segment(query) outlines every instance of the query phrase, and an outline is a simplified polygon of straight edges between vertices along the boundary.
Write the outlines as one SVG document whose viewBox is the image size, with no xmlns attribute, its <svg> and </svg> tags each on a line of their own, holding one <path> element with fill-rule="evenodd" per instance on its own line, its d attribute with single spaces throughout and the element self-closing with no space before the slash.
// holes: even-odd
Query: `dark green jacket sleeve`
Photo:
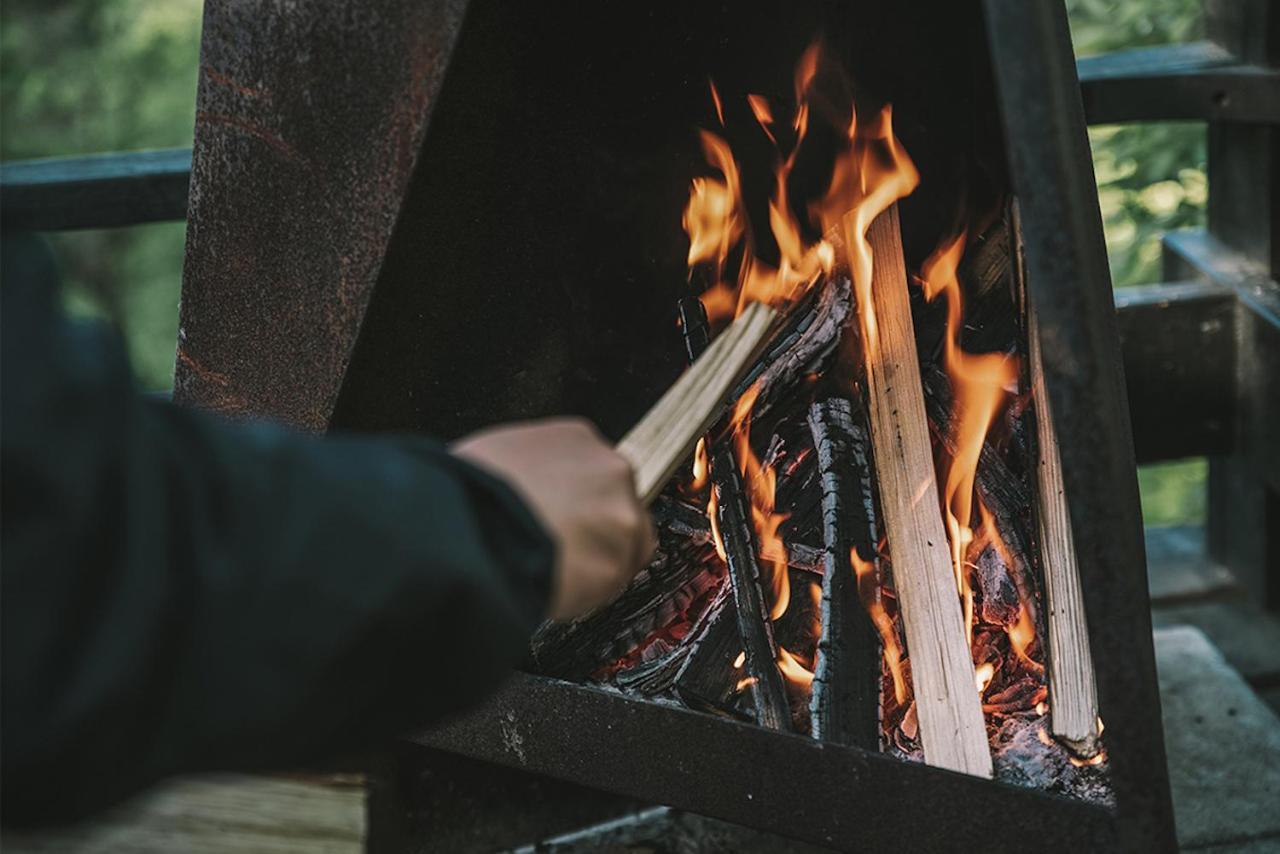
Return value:
<svg viewBox="0 0 1280 854">
<path fill-rule="evenodd" d="M 518 662 L 546 606 L 553 556 L 551 543 L 528 510 L 503 483 L 449 456 L 440 445 L 421 439 L 308 438 L 269 426 L 237 426 L 132 393 L 126 362 L 114 336 L 60 319 L 45 262 L 5 241 L 0 436 L 3 545 L 0 585 L 2 609 L 2 810 L 7 825 L 83 815 L 166 775 L 184 771 L 280 767 L 314 760 L 441 716 L 476 700 Z"/>
</svg>

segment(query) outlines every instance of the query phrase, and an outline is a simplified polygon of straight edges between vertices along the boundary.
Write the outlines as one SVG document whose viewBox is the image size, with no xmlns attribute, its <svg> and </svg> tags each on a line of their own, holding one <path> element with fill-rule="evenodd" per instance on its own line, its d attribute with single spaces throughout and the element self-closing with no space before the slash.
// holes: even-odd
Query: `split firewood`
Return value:
<svg viewBox="0 0 1280 854">
<path fill-rule="evenodd" d="M 921 743 L 926 763 L 987 778 L 992 775 L 992 762 L 957 590 L 940 510 L 912 319 L 896 204 L 877 217 L 866 233 L 874 257 L 869 306 L 859 305 L 868 334 L 864 336 L 868 399 L 875 466 L 894 577 L 911 663 Z"/>
<path fill-rule="evenodd" d="M 682 462 L 692 453 L 696 444 L 722 412 L 724 403 L 734 387 L 750 369 L 766 343 L 777 315 L 772 309 L 762 303 L 752 303 L 729 327 L 725 329 L 617 446 L 617 451 L 630 462 L 634 470 L 637 494 L 646 506 L 656 497 Z"/>
<path fill-rule="evenodd" d="M 851 401 L 837 398 L 812 404 L 808 413 L 821 473 L 824 541 L 824 569 L 821 605 L 821 630 L 810 703 L 811 734 L 814 738 L 875 750 L 879 742 L 879 647 L 875 629 L 859 597 L 859 581 L 850 555 L 855 548 L 866 565 L 875 565 L 876 531 L 870 479 L 869 438 L 864 427 L 855 424 Z"/>
<path fill-rule="evenodd" d="M 1038 527 L 1046 597 L 1048 647 L 1047 666 L 1051 731 L 1062 744 L 1083 758 L 1095 757 L 1101 746 L 1096 684 L 1083 597 L 1052 412 L 1045 385 L 1040 353 L 1038 328 L 1033 303 L 1028 301 L 1028 332 L 1033 399 L 1035 403 L 1038 447 L 1037 479 L 1039 488 Z"/>
</svg>

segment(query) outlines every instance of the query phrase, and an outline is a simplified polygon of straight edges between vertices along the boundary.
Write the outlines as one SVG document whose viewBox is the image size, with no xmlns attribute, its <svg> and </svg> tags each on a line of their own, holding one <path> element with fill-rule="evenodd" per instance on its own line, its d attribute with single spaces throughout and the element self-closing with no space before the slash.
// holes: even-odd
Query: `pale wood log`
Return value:
<svg viewBox="0 0 1280 854">
<path fill-rule="evenodd" d="M 940 510 L 912 320 L 898 214 L 894 204 L 872 222 L 866 235 L 875 259 L 869 296 L 875 323 L 864 340 L 873 452 L 894 580 L 910 657 L 921 744 L 927 764 L 990 778 L 993 766 Z"/>
<path fill-rule="evenodd" d="M 677 468 L 692 452 L 696 444 L 720 414 L 731 391 L 752 367 L 766 343 L 777 314 L 765 304 L 753 303 L 723 331 L 617 446 L 617 450 L 633 466 L 637 495 L 646 506 L 658 495 Z"/>
<path fill-rule="evenodd" d="M 249 851 L 276 854 L 357 854 L 366 850 L 368 785 L 362 775 L 340 775 L 291 778 L 243 775 L 174 780 L 83 823 L 36 832 L 3 832 L 0 845 L 7 854 L 128 852 L 132 854 L 156 854 L 179 851 L 212 854 Z"/>
<path fill-rule="evenodd" d="M 1016 198 L 1010 202 L 1009 220 L 1015 290 L 1025 316 L 1028 357 L 1027 375 L 1031 385 L 1036 427 L 1037 528 L 1046 602 L 1047 655 L 1046 668 L 1049 696 L 1051 733 L 1066 748 L 1087 759 L 1097 755 L 1102 746 L 1095 674 L 1079 573 L 1052 411 L 1044 377 L 1038 322 L 1027 284 L 1018 204 Z"/>
<path fill-rule="evenodd" d="M 1051 407 L 1044 380 L 1036 315 L 1028 294 L 1028 336 L 1033 399 L 1036 410 L 1037 442 L 1038 526 L 1047 608 L 1048 655 L 1046 661 L 1052 734 L 1069 749 L 1085 758 L 1096 755 L 1101 746 L 1095 675 L 1069 511 L 1065 498 L 1063 477 Z"/>
</svg>

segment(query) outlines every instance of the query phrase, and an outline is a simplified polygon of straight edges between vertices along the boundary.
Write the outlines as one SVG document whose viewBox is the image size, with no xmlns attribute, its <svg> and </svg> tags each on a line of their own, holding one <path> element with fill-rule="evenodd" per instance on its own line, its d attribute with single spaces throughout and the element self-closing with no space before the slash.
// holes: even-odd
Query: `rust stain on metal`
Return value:
<svg viewBox="0 0 1280 854">
<path fill-rule="evenodd" d="M 224 411 L 267 416 L 318 432 L 327 426 L 465 14 L 467 0 L 391 0 L 372 11 L 338 0 L 274 0 L 253 4 L 212 0 L 206 5 L 180 322 L 184 335 L 175 370 L 175 401 Z"/>
<path fill-rule="evenodd" d="M 253 123 L 234 116 L 217 114 L 201 111 L 196 114 L 197 123 L 226 125 L 240 130 L 259 139 L 278 151 L 290 158 L 299 158 L 298 151 L 278 136 Z"/>
<path fill-rule="evenodd" d="M 200 69 L 202 74 L 212 82 L 230 89 L 245 97 L 254 98 L 266 97 L 267 93 L 263 89 L 244 85 L 204 64 Z"/>
</svg>

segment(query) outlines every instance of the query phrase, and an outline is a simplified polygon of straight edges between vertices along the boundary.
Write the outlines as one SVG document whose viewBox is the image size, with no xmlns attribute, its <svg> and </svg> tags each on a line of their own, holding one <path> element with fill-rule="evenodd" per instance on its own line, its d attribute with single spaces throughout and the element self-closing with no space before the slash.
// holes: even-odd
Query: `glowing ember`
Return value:
<svg viewBox="0 0 1280 854">
<path fill-rule="evenodd" d="M 980 694 L 984 693 L 991 682 L 995 674 L 995 668 L 993 664 L 989 662 L 984 662 L 975 669 L 975 678 L 977 689 Z"/>
</svg>

